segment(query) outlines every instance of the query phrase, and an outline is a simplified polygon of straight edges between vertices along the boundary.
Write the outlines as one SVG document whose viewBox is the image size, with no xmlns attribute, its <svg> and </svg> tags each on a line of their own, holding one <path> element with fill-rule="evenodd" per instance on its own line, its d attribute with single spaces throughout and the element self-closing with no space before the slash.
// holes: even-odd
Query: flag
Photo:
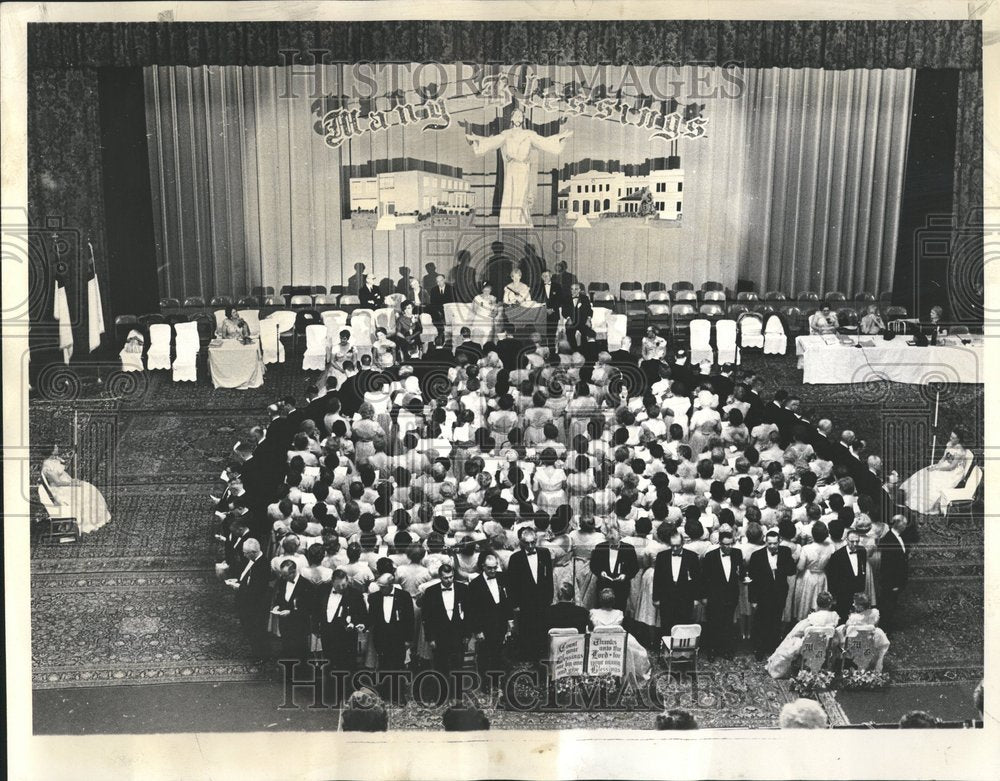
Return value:
<svg viewBox="0 0 1000 781">
<path fill-rule="evenodd" d="M 89 351 L 92 352 L 100 346 L 101 335 L 105 333 L 105 326 L 99 284 L 96 274 L 94 252 L 92 244 L 88 239 L 89 255 L 89 270 L 87 286 L 88 304 L 88 323 Z"/>
<path fill-rule="evenodd" d="M 73 351 L 74 346 L 70 314 L 65 286 L 61 278 L 57 277 L 55 282 L 54 299 L 54 317 L 58 323 L 58 341 L 59 349 L 63 351 L 65 364 L 69 364 Z"/>
</svg>

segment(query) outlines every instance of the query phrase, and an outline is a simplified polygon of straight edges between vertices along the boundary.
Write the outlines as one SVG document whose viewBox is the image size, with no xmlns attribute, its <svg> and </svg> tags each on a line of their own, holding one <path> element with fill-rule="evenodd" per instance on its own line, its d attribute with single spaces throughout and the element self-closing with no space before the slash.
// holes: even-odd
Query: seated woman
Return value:
<svg viewBox="0 0 1000 781">
<path fill-rule="evenodd" d="M 103 496 L 97 488 L 88 482 L 72 478 L 65 469 L 66 457 L 60 453 L 57 445 L 49 457 L 43 461 L 41 472 L 50 491 L 54 502 L 62 506 L 59 514 L 77 519 L 81 533 L 85 534 L 99 529 L 110 521 L 111 517 Z M 45 491 L 44 484 L 40 490 Z"/>
<path fill-rule="evenodd" d="M 522 280 L 522 273 L 520 269 L 514 267 L 510 274 L 511 281 L 505 287 L 503 293 L 503 303 L 508 306 L 513 305 L 525 305 L 531 302 L 531 292 L 529 287 Z"/>
<path fill-rule="evenodd" d="M 599 607 L 590 610 L 590 627 L 612 626 L 623 627 L 624 613 L 614 607 L 615 601 L 615 596 L 612 588 L 603 588 L 599 595 Z M 646 649 L 630 634 L 626 633 L 626 644 L 625 673 L 634 676 L 635 680 L 643 681 L 649 679 L 651 668 Z"/>
<path fill-rule="evenodd" d="M 245 321 L 237 315 L 233 306 L 227 306 L 225 309 L 225 316 L 216 331 L 216 338 L 223 339 L 249 339 L 249 327 Z"/>
<path fill-rule="evenodd" d="M 394 339 L 400 351 L 403 360 L 411 357 L 420 351 L 422 326 L 414 311 L 414 305 L 412 301 L 403 301 L 396 322 L 396 329 Z"/>
<path fill-rule="evenodd" d="M 865 594 L 860 593 L 855 595 L 853 602 L 852 611 L 845 624 L 837 628 L 837 637 L 841 648 L 843 648 L 846 636 L 851 627 L 871 626 L 875 628 L 873 640 L 874 642 L 875 658 L 871 668 L 875 672 L 881 672 L 890 643 L 884 631 L 878 625 L 880 618 L 879 610 L 871 607 L 871 602 Z"/>
<path fill-rule="evenodd" d="M 862 317 L 860 325 L 860 333 L 868 335 L 876 335 L 882 333 L 885 329 L 885 323 L 878 311 L 878 307 L 874 304 L 867 306 L 867 313 Z"/>
<path fill-rule="evenodd" d="M 766 668 L 770 676 L 775 679 L 790 678 L 793 673 L 793 668 L 800 657 L 803 640 L 808 629 L 812 627 L 836 627 L 839 622 L 839 616 L 833 608 L 834 600 L 829 592 L 823 591 L 816 598 L 817 609 L 796 624 L 766 662 Z"/>
<path fill-rule="evenodd" d="M 944 454 L 939 462 L 918 471 L 900 485 L 899 490 L 903 495 L 904 504 L 912 510 L 926 514 L 941 514 L 941 492 L 955 487 L 961 482 L 968 470 L 969 462 L 969 454 L 963 443 L 963 435 L 957 431 L 952 431 L 946 444 Z"/>
</svg>

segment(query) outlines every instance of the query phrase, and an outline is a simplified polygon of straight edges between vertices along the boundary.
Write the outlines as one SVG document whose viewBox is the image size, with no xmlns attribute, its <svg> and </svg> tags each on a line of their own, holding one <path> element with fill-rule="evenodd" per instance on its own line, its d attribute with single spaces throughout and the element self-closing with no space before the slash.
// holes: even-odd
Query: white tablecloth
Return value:
<svg viewBox="0 0 1000 781">
<path fill-rule="evenodd" d="M 969 345 L 963 345 L 957 337 L 941 337 L 937 346 L 918 347 L 908 343 L 912 337 L 898 336 L 889 342 L 878 336 L 851 336 L 849 344 L 841 343 L 836 336 L 829 337 L 811 335 L 796 337 L 796 350 L 799 368 L 803 369 L 803 384 L 837 384 L 860 383 L 879 379 L 912 384 L 926 384 L 931 382 L 954 383 L 984 383 L 983 342 L 975 337 Z M 859 342 L 875 344 L 873 346 L 856 346 Z"/>
<path fill-rule="evenodd" d="M 244 389 L 260 387 L 263 383 L 265 369 L 263 363 L 259 341 L 255 340 L 250 345 L 245 345 L 236 340 L 215 340 L 209 345 L 208 354 L 210 371 L 214 387 Z"/>
</svg>

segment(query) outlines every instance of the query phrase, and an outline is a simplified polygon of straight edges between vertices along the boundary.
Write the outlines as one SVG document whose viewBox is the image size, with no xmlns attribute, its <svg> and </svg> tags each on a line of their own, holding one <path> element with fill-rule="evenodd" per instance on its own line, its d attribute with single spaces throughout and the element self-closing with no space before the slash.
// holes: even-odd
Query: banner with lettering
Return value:
<svg viewBox="0 0 1000 781">
<path fill-rule="evenodd" d="M 627 634 L 621 627 L 596 627 L 590 636 L 587 663 L 587 675 L 620 675 L 624 674 Z"/>
<path fill-rule="evenodd" d="M 586 636 L 581 633 L 574 633 L 566 635 L 550 636 L 550 658 L 552 666 L 552 678 L 557 679 L 573 676 L 583 675 L 586 649 Z"/>
</svg>

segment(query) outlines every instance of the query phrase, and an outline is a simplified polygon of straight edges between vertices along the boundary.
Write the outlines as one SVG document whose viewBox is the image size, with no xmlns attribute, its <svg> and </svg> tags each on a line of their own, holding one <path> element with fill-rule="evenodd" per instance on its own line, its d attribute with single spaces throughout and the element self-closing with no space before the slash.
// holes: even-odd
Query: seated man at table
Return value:
<svg viewBox="0 0 1000 781">
<path fill-rule="evenodd" d="M 810 335 L 828 335 L 837 333 L 839 326 L 839 322 L 836 314 L 831 311 L 828 304 L 823 304 L 821 308 L 809 318 L 809 331 Z"/>
<path fill-rule="evenodd" d="M 233 306 L 227 306 L 225 309 L 225 315 L 216 331 L 216 338 L 223 339 L 243 339 L 249 337 L 249 327 L 247 323 L 237 315 Z"/>
</svg>

